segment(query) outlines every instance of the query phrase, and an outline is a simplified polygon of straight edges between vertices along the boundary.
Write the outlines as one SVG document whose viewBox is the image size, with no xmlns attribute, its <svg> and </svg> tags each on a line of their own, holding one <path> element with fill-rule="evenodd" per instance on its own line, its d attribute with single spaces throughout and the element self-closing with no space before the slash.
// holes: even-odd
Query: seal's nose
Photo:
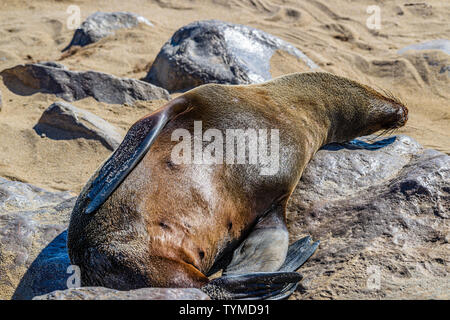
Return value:
<svg viewBox="0 0 450 320">
<path fill-rule="evenodd" d="M 401 127 L 405 125 L 408 119 L 408 110 L 405 105 L 400 105 L 399 112 L 398 110 L 399 119 L 396 126 L 397 128 Z"/>
</svg>

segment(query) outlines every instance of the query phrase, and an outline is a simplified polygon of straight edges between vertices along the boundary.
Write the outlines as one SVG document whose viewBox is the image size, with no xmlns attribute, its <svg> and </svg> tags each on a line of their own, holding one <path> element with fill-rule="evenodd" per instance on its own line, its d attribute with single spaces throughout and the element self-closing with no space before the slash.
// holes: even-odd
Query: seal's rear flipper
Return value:
<svg viewBox="0 0 450 320">
<path fill-rule="evenodd" d="M 227 267 L 224 271 L 224 276 L 211 281 L 202 289 L 214 299 L 261 299 L 279 300 L 287 298 L 295 292 L 298 283 L 303 277 L 294 271 L 303 265 L 312 255 L 316 250 L 320 241 L 312 242 L 310 235 L 295 242 L 288 247 L 286 257 L 283 263 L 276 272 L 261 272 L 251 273 L 254 268 L 258 268 L 258 259 L 251 259 L 245 253 L 242 257 L 239 253 L 239 247 L 235 252 L 234 258 L 239 257 L 236 268 L 231 264 L 232 268 Z M 269 253 L 272 253 L 270 244 L 265 245 L 261 238 L 269 240 L 274 238 L 274 236 L 282 234 L 282 230 L 271 227 L 267 229 L 264 228 L 252 233 L 248 239 L 258 239 L 255 243 L 260 245 L 258 246 L 252 245 L 253 241 L 244 246 L 253 257 L 257 251 L 262 254 L 259 262 L 268 263 L 265 259 L 269 257 Z M 260 231 L 264 231 L 264 237 L 258 236 Z M 280 251 L 280 247 L 275 245 L 272 248 Z M 280 258 L 272 254 L 271 258 Z M 237 275 L 235 272 L 242 273 Z"/>
<path fill-rule="evenodd" d="M 269 300 L 282 300 L 287 298 L 294 293 L 297 288 L 298 283 L 292 283 L 284 288 L 283 291 L 275 295 L 268 298 L 266 299 Z"/>
<path fill-rule="evenodd" d="M 200 288 L 213 299 L 221 300 L 226 299 L 248 299 L 253 300 L 276 299 L 283 299 L 292 294 L 298 283 L 304 276 L 296 272 L 261 272 L 257 273 L 225 276 L 211 280 L 208 284 Z"/>
<path fill-rule="evenodd" d="M 87 199 L 91 201 L 86 204 L 85 213 L 89 214 L 97 210 L 142 159 L 166 124 L 177 115 L 178 115 L 190 109 L 184 99 L 180 97 L 171 101 L 161 109 L 137 122 L 131 127 L 120 146 L 116 150 L 113 154 L 103 165 L 91 185 L 87 190 Z"/>
<path fill-rule="evenodd" d="M 311 236 L 307 236 L 290 245 L 287 252 L 286 258 L 283 264 L 278 271 L 291 272 L 295 271 L 301 267 L 312 255 L 316 250 L 320 242 L 321 241 L 317 241 L 311 244 Z"/>
<path fill-rule="evenodd" d="M 284 206 L 274 206 L 259 220 L 249 234 L 234 251 L 232 259 L 223 271 L 223 275 L 250 274 L 262 272 L 276 272 L 285 261 L 289 243 L 289 237 L 284 218 Z"/>
</svg>

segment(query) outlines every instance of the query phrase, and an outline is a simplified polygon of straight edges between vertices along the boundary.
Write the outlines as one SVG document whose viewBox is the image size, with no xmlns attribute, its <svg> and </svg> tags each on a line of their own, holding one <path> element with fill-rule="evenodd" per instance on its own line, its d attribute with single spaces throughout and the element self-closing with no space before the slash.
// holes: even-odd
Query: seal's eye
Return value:
<svg viewBox="0 0 450 320">
<path fill-rule="evenodd" d="M 170 227 L 165 223 L 161 221 L 159 224 L 160 227 L 164 229 L 170 229 Z"/>
<path fill-rule="evenodd" d="M 176 169 L 176 165 L 170 160 L 166 160 L 166 162 L 165 162 L 167 167 L 172 170 L 175 169 Z"/>
</svg>

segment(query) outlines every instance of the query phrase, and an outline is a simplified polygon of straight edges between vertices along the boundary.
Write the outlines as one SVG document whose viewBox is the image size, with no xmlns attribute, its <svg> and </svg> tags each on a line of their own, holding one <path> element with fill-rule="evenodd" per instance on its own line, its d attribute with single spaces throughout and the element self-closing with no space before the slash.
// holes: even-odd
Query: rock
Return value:
<svg viewBox="0 0 450 320">
<path fill-rule="evenodd" d="M 329 145 L 318 151 L 306 169 L 300 182 L 291 198 L 288 208 L 288 221 L 292 241 L 309 233 L 321 243 L 316 253 L 301 269 L 304 279 L 295 298 L 329 299 L 450 299 L 449 267 L 448 269 L 450 247 L 448 240 L 450 233 L 450 157 L 437 151 L 423 148 L 411 138 L 399 135 L 372 144 L 361 138 L 345 145 Z"/>
<path fill-rule="evenodd" d="M 132 104 L 137 100 L 169 99 L 170 97 L 166 90 L 136 79 L 119 78 L 108 74 L 92 71 L 83 72 L 69 71 L 63 65 L 52 62 L 20 65 L 7 69 L 3 70 L 0 74 L 3 78 L 4 84 L 13 92 L 20 95 L 31 95 L 38 92 L 54 94 L 63 99 L 70 102 L 88 97 L 92 97 L 98 101 L 113 104 Z"/>
<path fill-rule="evenodd" d="M 170 299 L 210 299 L 207 295 L 198 289 L 162 288 L 145 288 L 126 292 L 99 287 L 67 288 L 72 284 L 70 278 L 74 273 L 69 269 L 70 263 L 66 248 L 67 234 L 66 230 L 75 200 L 68 192 L 49 192 L 29 184 L 7 180 L 0 177 L 0 299 L 22 299 L 55 300 L 65 299 L 70 300 L 106 299 L 113 300 L 121 299 L 125 300 Z"/>
<path fill-rule="evenodd" d="M 2 95 L 0 90 L 0 112 L 2 109 Z"/>
<path fill-rule="evenodd" d="M 444 39 L 436 39 L 438 40 L 433 40 L 415 44 L 410 45 L 398 50 L 398 54 L 402 54 L 409 50 L 440 50 L 445 53 L 450 55 L 450 40 Z"/>
<path fill-rule="evenodd" d="M 0 299 L 30 299 L 35 296 L 57 290 L 67 289 L 66 281 L 70 275 L 66 273 L 70 262 L 67 254 L 66 243 L 66 230 L 75 199 L 67 192 L 49 192 L 31 185 L 24 183 L 12 181 L 0 178 Z"/>
<path fill-rule="evenodd" d="M 321 243 L 316 253 L 299 271 L 305 276 L 293 298 L 304 299 L 450 299 L 449 271 L 450 229 L 450 156 L 434 150 L 425 149 L 408 136 L 397 136 L 371 143 L 363 137 L 346 144 L 330 144 L 319 150 L 307 168 L 288 205 L 288 224 L 292 242 L 308 234 Z M 205 299 L 197 290 L 162 289 L 150 288 L 123 292 L 102 288 L 69 289 L 71 273 L 67 273 L 70 262 L 67 256 L 65 231 L 74 199 L 67 193 L 45 191 L 22 182 L 15 182 L 0 178 L 0 299 L 29 299 L 36 296 L 40 299 Z"/>
<path fill-rule="evenodd" d="M 116 149 L 120 144 L 123 138 L 118 129 L 101 118 L 85 110 L 77 108 L 69 103 L 63 102 L 55 102 L 44 111 L 35 128 L 37 133 L 53 139 L 70 139 L 83 137 L 84 138 L 100 140 L 106 147 L 112 150 Z"/>
<path fill-rule="evenodd" d="M 51 293 L 33 298 L 33 300 L 210 300 L 209 296 L 198 289 L 192 288 L 145 288 L 128 291 L 122 291 L 101 287 L 83 287 L 78 289 L 73 288 L 62 291 L 55 291 Z"/>
<path fill-rule="evenodd" d="M 311 69 L 317 68 L 316 64 L 303 53 L 292 45 L 274 36 L 259 30 L 247 26 L 228 23 L 215 20 L 195 22 L 180 28 L 162 48 L 154 62 L 149 72 L 144 80 L 171 91 L 184 91 L 205 83 L 239 84 L 260 83 L 272 78 L 270 71 L 270 59 L 276 51 L 281 50 L 301 60 Z"/>
<path fill-rule="evenodd" d="M 88 17 L 75 32 L 70 44 L 62 50 L 63 52 L 67 50 L 72 46 L 84 46 L 98 41 L 103 38 L 114 34 L 114 31 L 118 29 L 136 27 L 138 24 L 143 23 L 149 26 L 154 26 L 146 18 L 129 12 L 114 12 L 110 13 L 102 12 L 96 12 Z"/>
<path fill-rule="evenodd" d="M 450 76 L 450 61 L 449 57 L 450 53 L 450 40 L 444 39 L 438 39 L 410 45 L 398 50 L 398 55 L 404 55 L 413 64 L 423 81 L 431 86 L 435 90 L 436 85 L 433 81 L 433 77 L 439 79 L 439 75 L 443 75 Z M 445 93 L 437 92 L 435 93 L 439 95 L 446 95 L 448 85 L 443 84 Z M 446 81 L 449 80 L 445 77 L 440 79 Z M 421 51 L 426 50 L 425 53 Z"/>
<path fill-rule="evenodd" d="M 44 62 L 39 62 L 40 65 L 44 65 L 45 66 L 57 68 L 65 70 L 68 70 L 68 68 L 62 64 L 52 61 L 42 61 Z"/>
</svg>

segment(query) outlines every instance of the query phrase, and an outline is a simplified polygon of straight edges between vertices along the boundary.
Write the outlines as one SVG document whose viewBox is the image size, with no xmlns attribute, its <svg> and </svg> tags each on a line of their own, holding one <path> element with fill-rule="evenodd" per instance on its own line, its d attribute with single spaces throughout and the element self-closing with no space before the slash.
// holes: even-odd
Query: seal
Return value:
<svg viewBox="0 0 450 320">
<path fill-rule="evenodd" d="M 82 286 L 102 286 L 124 290 L 145 287 L 199 287 L 213 298 L 280 299 L 291 295 L 302 277 L 296 270 L 313 254 L 319 244 L 306 237 L 289 246 L 286 222 L 286 205 L 306 166 L 317 150 L 327 143 L 349 141 L 356 137 L 403 126 L 407 122 L 408 110 L 399 100 L 351 80 L 328 73 L 294 73 L 261 84 L 243 85 L 206 84 L 184 93 L 155 112 L 139 120 L 132 126 L 121 144 L 89 180 L 79 196 L 72 213 L 68 233 L 68 248 L 71 262 L 80 267 Z M 176 132 L 195 132 L 195 123 L 201 122 L 203 130 L 213 129 L 215 133 L 237 128 L 248 129 L 277 129 L 278 135 L 277 147 L 279 166 L 273 174 L 261 175 L 262 164 L 248 161 L 240 164 L 223 162 L 203 163 L 174 161 L 173 152 L 181 141 L 174 138 Z M 222 269 L 222 277 L 211 279 L 207 277 Z M 215 137 L 215 147 L 226 143 Z M 203 141 L 199 147 L 209 145 Z M 191 146 L 183 152 L 191 152 Z"/>
</svg>

